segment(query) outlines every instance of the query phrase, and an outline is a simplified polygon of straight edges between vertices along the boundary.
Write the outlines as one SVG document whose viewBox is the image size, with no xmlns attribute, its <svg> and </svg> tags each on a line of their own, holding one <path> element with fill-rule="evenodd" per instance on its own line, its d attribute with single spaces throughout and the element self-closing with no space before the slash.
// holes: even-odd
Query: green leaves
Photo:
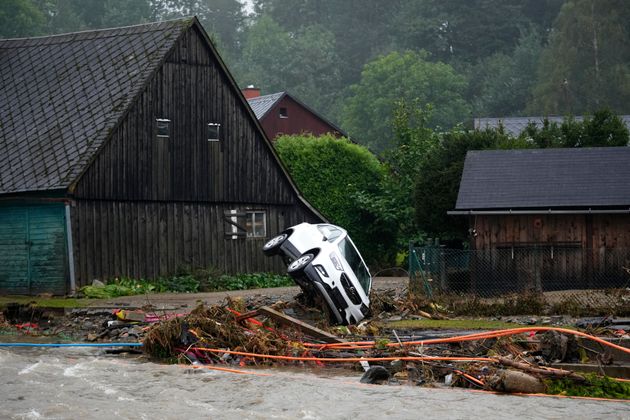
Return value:
<svg viewBox="0 0 630 420">
<path fill-rule="evenodd" d="M 376 151 L 383 151 L 397 146 L 391 143 L 393 111 L 397 102 L 416 103 L 423 107 L 430 103 L 434 110 L 426 123 L 430 127 L 450 128 L 470 117 L 470 107 L 464 99 L 463 95 L 467 85 L 464 77 L 457 74 L 451 66 L 445 63 L 429 61 L 427 52 L 394 52 L 370 62 L 365 66 L 358 84 L 351 86 L 351 95 L 345 103 L 342 122 L 352 137 Z"/>
<path fill-rule="evenodd" d="M 630 94 L 630 35 L 628 24 L 630 17 L 630 9 L 624 0 L 570 0 L 564 4 L 554 24 L 554 28 L 548 44 L 541 57 L 538 69 L 538 82 L 534 90 L 534 96 L 528 107 L 529 111 L 537 114 L 580 115 L 606 106 L 618 112 L 629 112 Z"/>
<path fill-rule="evenodd" d="M 285 136 L 278 138 L 275 145 L 277 151 L 305 198 L 333 223 L 344 227 L 348 232 L 364 257 L 370 262 L 387 260 L 392 252 L 391 245 L 395 242 L 397 233 L 396 218 L 391 212 L 397 208 L 397 203 L 392 203 L 387 190 L 386 169 L 373 154 L 363 147 L 352 143 L 346 139 L 326 135 L 321 137 L 305 136 Z"/>
</svg>

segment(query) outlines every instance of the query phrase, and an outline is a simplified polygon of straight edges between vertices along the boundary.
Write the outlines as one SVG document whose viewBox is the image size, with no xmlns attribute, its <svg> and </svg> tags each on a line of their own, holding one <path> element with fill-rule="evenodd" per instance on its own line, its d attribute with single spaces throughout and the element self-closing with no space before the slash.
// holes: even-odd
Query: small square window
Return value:
<svg viewBox="0 0 630 420">
<path fill-rule="evenodd" d="M 220 140 L 220 124 L 218 123 L 208 123 L 207 128 L 207 140 L 210 142 L 215 142 Z"/>
<path fill-rule="evenodd" d="M 281 107 L 279 110 L 279 117 L 282 118 L 288 118 L 288 111 L 286 107 Z"/>
<path fill-rule="evenodd" d="M 266 236 L 266 215 L 264 211 L 246 211 L 246 223 L 247 237 L 257 238 Z"/>
<path fill-rule="evenodd" d="M 172 122 L 168 119 L 156 119 L 156 134 L 157 138 L 169 138 L 170 136 L 170 122 Z"/>
</svg>

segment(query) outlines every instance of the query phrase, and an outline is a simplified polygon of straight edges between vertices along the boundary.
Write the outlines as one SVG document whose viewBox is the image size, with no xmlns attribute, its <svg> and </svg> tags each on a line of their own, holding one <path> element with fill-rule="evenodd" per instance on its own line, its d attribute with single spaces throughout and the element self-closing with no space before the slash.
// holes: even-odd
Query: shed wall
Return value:
<svg viewBox="0 0 630 420">
<path fill-rule="evenodd" d="M 123 276 L 135 278 L 152 278 L 174 274 L 181 269 L 188 270 L 213 267 L 230 274 L 253 272 L 286 272 L 281 259 L 265 257 L 261 249 L 267 238 L 246 238 L 232 239 L 223 215 L 231 210 L 261 210 L 266 212 L 267 232 L 271 235 L 292 225 L 305 221 L 304 215 L 297 206 L 247 205 L 241 203 L 221 204 L 174 202 L 135 202 L 78 200 L 72 210 L 72 221 L 75 232 L 74 248 L 77 283 L 81 285 L 89 284 L 94 278 L 104 280 Z"/>
</svg>

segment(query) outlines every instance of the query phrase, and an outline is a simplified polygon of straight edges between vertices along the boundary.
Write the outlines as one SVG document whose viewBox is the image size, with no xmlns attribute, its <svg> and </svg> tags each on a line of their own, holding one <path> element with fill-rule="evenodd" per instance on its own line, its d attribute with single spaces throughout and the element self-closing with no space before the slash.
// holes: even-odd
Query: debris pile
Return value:
<svg viewBox="0 0 630 420">
<path fill-rule="evenodd" d="M 561 362 L 579 363 L 587 360 L 584 343 L 594 340 L 600 348 L 598 361 L 612 350 L 628 355 L 630 350 L 578 331 L 546 326 L 538 326 L 476 333 L 457 337 L 442 337 L 417 340 L 402 340 L 394 331 L 392 336 L 371 335 L 383 331 L 364 326 L 334 327 L 324 331 L 266 307 L 243 313 L 224 305 L 198 308 L 189 315 L 155 324 L 144 338 L 144 348 L 149 355 L 174 361 L 215 366 L 233 365 L 240 366 L 265 364 L 335 366 L 365 370 L 360 380 L 364 383 L 397 385 L 450 386 L 514 393 L 566 393 L 567 384 L 579 386 L 582 393 L 607 394 L 590 377 L 551 365 Z M 616 398 L 630 399 L 630 383 L 614 379 Z M 331 333 L 339 332 L 344 327 L 345 340 Z"/>
</svg>

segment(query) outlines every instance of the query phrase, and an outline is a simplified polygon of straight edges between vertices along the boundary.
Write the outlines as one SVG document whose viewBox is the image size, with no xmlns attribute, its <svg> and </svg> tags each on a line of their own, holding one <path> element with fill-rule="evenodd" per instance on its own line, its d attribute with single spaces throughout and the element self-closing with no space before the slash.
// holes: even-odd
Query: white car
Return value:
<svg viewBox="0 0 630 420">
<path fill-rule="evenodd" d="M 333 320 L 340 324 L 355 324 L 364 318 L 369 310 L 369 296 L 372 280 L 369 270 L 360 254 L 344 229 L 334 225 L 301 223 L 290 228 L 268 241 L 263 247 L 264 253 L 269 256 L 280 254 L 288 265 L 288 273 L 304 291 L 311 296 L 320 295 L 325 301 L 330 310 Z"/>
</svg>

